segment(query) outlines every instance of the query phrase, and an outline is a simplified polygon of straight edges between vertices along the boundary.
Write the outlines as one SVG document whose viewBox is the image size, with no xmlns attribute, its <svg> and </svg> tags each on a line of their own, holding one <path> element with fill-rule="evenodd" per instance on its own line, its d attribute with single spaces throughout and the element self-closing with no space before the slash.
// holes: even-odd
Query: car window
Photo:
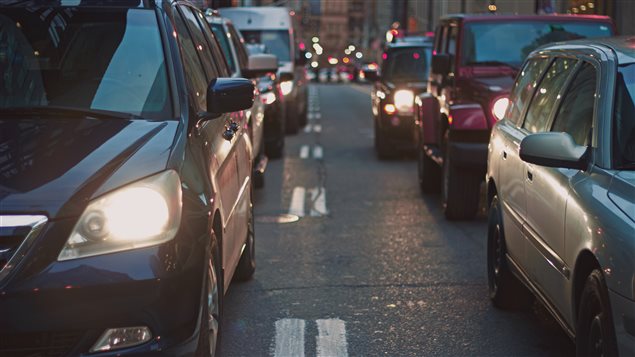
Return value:
<svg viewBox="0 0 635 357">
<path fill-rule="evenodd" d="M 179 6 L 191 35 L 200 60 L 202 62 L 204 71 L 207 75 L 208 82 L 215 78 L 219 78 L 219 74 L 214 62 L 209 46 L 209 42 L 207 42 L 204 36 L 195 14 L 194 14 L 189 6 Z"/>
<path fill-rule="evenodd" d="M 546 131 L 551 112 L 558 97 L 558 95 L 571 72 L 575 66 L 576 60 L 565 58 L 557 58 L 548 69 L 538 87 L 529 106 L 525 120 L 522 127 L 533 133 Z"/>
<path fill-rule="evenodd" d="M 435 38 L 434 49 L 435 53 L 442 53 L 441 50 L 442 37 L 443 31 L 443 27 L 439 26 L 436 29 L 435 34 Z"/>
<path fill-rule="evenodd" d="M 183 63 L 184 73 L 189 86 L 189 94 L 195 100 L 195 105 L 199 111 L 206 111 L 206 95 L 208 83 L 205 72 L 202 66 L 193 41 L 189 33 L 184 20 L 177 12 L 174 17 L 178 41 L 181 48 L 181 56 Z"/>
<path fill-rule="evenodd" d="M 557 132 L 565 132 L 571 135 L 577 145 L 588 145 L 589 134 L 592 125 L 595 102 L 596 76 L 596 71 L 592 65 L 588 63 L 584 63 L 581 68 L 572 81 L 567 92 L 564 96 L 562 103 L 555 117 L 552 131 Z"/>
<path fill-rule="evenodd" d="M 546 58 L 535 58 L 528 61 L 520 72 L 512 89 L 510 99 L 510 104 L 508 108 L 508 112 L 506 116 L 510 122 L 518 125 L 522 115 L 539 81 L 544 70 L 550 64 L 550 59 Z"/>
<path fill-rule="evenodd" d="M 226 60 L 218 42 L 218 40 L 210 28 L 202 12 L 196 11 L 195 10 L 196 18 L 198 21 L 200 27 L 204 33 L 206 41 L 211 51 L 213 60 L 215 65 L 218 72 L 218 77 L 228 77 L 232 74 L 227 64 Z"/>
<path fill-rule="evenodd" d="M 619 67 L 616 80 L 617 84 L 616 88 L 615 109 L 614 117 L 615 123 L 614 134 L 615 132 L 615 143 L 614 148 L 616 155 L 616 163 L 618 167 L 633 170 L 635 162 L 635 64 Z"/>
<path fill-rule="evenodd" d="M 237 54 L 240 66 L 243 68 L 247 68 L 248 64 L 248 56 L 246 50 L 244 46 L 245 42 L 240 32 L 238 32 L 232 24 L 228 24 L 228 29 L 230 34 L 230 38 L 234 44 Z"/>
<path fill-rule="evenodd" d="M 228 34 L 226 34 L 223 28 L 222 24 L 212 24 L 211 27 L 221 47 L 226 60 L 232 74 L 237 73 L 237 68 L 233 58 L 229 42 Z"/>
</svg>

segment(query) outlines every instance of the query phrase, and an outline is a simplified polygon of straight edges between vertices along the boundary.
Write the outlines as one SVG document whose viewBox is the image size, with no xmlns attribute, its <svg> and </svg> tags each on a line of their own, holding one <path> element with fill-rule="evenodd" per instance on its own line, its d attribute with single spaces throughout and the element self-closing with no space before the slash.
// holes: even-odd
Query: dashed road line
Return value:
<svg viewBox="0 0 635 357">
<path fill-rule="evenodd" d="M 305 334 L 305 321 L 301 319 L 282 319 L 275 322 L 276 331 L 274 357 L 288 357 L 293 356 L 302 357 L 304 356 Z"/>
<path fill-rule="evenodd" d="M 316 337 L 317 349 L 317 357 L 344 357 L 348 356 L 345 323 L 339 319 L 322 319 L 316 321 L 318 328 L 318 336 Z"/>
<path fill-rule="evenodd" d="M 305 217 L 305 201 L 306 191 L 304 187 L 296 187 L 293 189 L 292 196 L 289 210 L 289 214 L 291 214 L 300 217 Z"/>
<path fill-rule="evenodd" d="M 321 146 L 317 145 L 313 147 L 313 158 L 316 159 L 322 159 L 323 157 L 323 150 Z"/>
<path fill-rule="evenodd" d="M 305 159 L 307 159 L 309 156 L 309 146 L 307 145 L 302 145 L 300 151 L 300 158 Z"/>
<path fill-rule="evenodd" d="M 328 215 L 328 212 L 326 206 L 326 191 L 324 187 L 317 188 L 313 188 L 309 190 L 311 197 L 312 206 L 310 212 L 310 216 L 315 217 L 320 217 Z"/>
</svg>

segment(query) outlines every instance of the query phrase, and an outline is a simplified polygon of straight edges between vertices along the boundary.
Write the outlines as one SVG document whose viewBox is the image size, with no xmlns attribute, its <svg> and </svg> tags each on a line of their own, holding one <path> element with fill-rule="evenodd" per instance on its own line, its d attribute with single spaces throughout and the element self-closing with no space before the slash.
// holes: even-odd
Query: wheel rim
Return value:
<svg viewBox="0 0 635 357">
<path fill-rule="evenodd" d="M 207 309 L 208 313 L 207 320 L 208 318 L 210 356 L 214 356 L 218 334 L 219 324 L 219 294 L 216 274 L 213 263 L 210 259 L 208 266 L 208 274 Z"/>
<path fill-rule="evenodd" d="M 604 356 L 603 349 L 604 344 L 604 340 L 602 330 L 602 319 L 600 314 L 596 314 L 591 321 L 590 326 L 588 340 L 588 355 L 593 357 L 597 357 Z"/>
</svg>

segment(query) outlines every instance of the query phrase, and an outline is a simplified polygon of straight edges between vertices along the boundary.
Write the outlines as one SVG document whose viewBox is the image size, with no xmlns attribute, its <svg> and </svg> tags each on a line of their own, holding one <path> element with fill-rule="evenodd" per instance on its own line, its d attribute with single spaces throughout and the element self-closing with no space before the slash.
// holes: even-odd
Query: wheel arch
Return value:
<svg viewBox="0 0 635 357">
<path fill-rule="evenodd" d="M 601 266 L 598 260 L 594 254 L 588 250 L 584 250 L 578 255 L 573 272 L 572 287 L 572 309 L 573 307 L 572 315 L 575 322 L 574 327 L 577 322 L 577 314 L 579 307 L 581 294 L 584 288 L 586 280 L 593 270 L 601 270 Z"/>
</svg>

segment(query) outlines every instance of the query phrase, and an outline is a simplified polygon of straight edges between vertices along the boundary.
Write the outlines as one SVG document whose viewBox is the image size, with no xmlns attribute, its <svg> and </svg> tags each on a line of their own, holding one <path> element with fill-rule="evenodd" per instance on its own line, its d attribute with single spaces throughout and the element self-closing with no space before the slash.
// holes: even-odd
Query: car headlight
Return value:
<svg viewBox="0 0 635 357">
<path fill-rule="evenodd" d="M 293 88 L 293 81 L 284 81 L 280 83 L 281 90 L 284 96 L 286 96 L 290 94 L 292 92 Z"/>
<path fill-rule="evenodd" d="M 90 202 L 76 224 L 71 234 L 58 257 L 59 261 L 67 260 L 145 247 L 166 242 L 174 238 L 180 225 L 182 204 L 182 195 L 180 178 L 175 171 L 169 170 L 133 183 L 113 191 Z"/>
<path fill-rule="evenodd" d="M 396 107 L 399 112 L 412 112 L 413 108 L 414 98 L 414 93 L 410 90 L 397 90 L 394 95 L 394 103 Z"/>
<path fill-rule="evenodd" d="M 501 120 L 504 118 L 507 108 L 509 104 L 509 99 L 506 97 L 501 97 L 494 101 L 494 102 L 492 106 L 492 113 L 496 118 L 497 120 Z"/>
</svg>

